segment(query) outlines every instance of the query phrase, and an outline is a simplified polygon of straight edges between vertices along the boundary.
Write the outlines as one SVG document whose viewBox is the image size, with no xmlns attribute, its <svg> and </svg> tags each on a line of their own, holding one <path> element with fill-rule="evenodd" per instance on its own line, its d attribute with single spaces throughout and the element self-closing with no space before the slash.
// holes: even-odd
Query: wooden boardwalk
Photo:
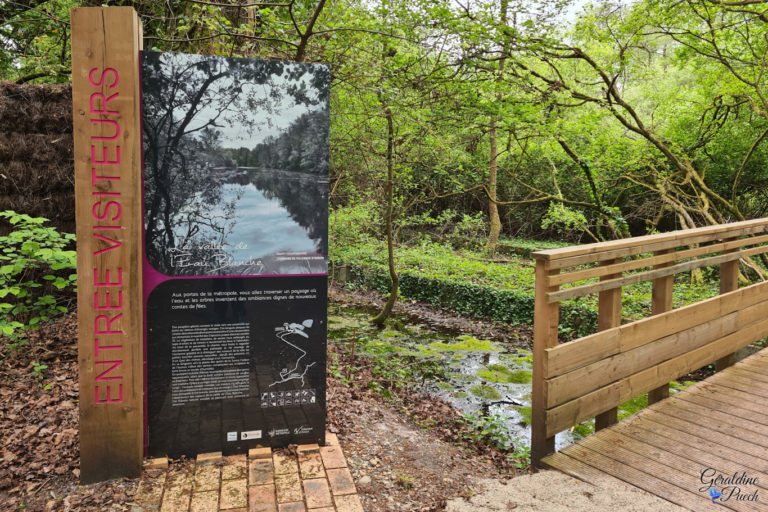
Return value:
<svg viewBox="0 0 768 512">
<path fill-rule="evenodd" d="M 685 508 L 696 511 L 732 509 L 739 511 L 768 511 L 768 348 L 744 360 L 612 426 L 602 430 L 542 460 L 543 464 L 588 482 L 596 483 L 607 474 Z M 708 482 L 718 476 L 741 479 L 734 485 L 717 481 L 713 487 L 723 495 L 714 503 L 708 491 Z M 757 493 L 757 501 L 743 500 Z"/>
</svg>

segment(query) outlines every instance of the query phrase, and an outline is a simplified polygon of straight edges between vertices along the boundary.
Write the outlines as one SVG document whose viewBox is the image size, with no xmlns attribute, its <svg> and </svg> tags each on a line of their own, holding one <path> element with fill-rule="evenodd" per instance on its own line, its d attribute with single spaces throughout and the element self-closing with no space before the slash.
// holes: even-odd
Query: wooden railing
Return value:
<svg viewBox="0 0 768 512">
<path fill-rule="evenodd" d="M 670 381 L 715 361 L 717 371 L 732 364 L 735 351 L 768 335 L 768 281 L 738 289 L 739 260 L 768 252 L 768 218 L 532 253 L 536 263 L 531 457 L 537 467 L 541 458 L 554 451 L 554 435 L 593 416 L 598 430 L 617 422 L 617 405 L 644 393 L 649 393 L 649 404 L 668 396 Z M 598 333 L 566 343 L 558 344 L 559 301 L 598 293 Z M 720 266 L 720 295 L 676 310 L 671 310 L 674 274 L 714 265 Z M 652 317 L 621 325 L 621 290 L 623 286 L 653 280 Z"/>
</svg>

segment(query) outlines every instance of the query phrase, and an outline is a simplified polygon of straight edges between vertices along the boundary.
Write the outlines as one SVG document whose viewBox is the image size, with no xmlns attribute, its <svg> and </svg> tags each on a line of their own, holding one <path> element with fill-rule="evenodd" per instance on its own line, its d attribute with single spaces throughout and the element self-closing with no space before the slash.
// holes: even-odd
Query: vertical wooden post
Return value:
<svg viewBox="0 0 768 512">
<path fill-rule="evenodd" d="M 653 280 L 652 297 L 652 315 L 655 315 L 672 310 L 673 296 L 674 275 L 670 275 Z M 649 405 L 662 400 L 669 396 L 669 384 L 665 384 L 648 392 L 648 401 Z M 653 255 L 669 254 L 670 250 L 656 251 Z M 661 268 L 672 265 L 673 262 L 657 265 L 653 268 Z"/>
<path fill-rule="evenodd" d="M 616 288 L 598 293 L 598 331 L 609 329 L 621 325 L 621 311 L 622 309 L 621 298 L 622 288 Z M 617 422 L 618 408 L 615 407 L 600 414 L 595 417 L 595 431 L 600 430 L 609 426 Z M 609 279 L 620 278 L 621 273 L 602 276 L 601 281 Z M 600 265 L 608 265 L 617 263 L 619 260 L 605 260 Z"/>
<path fill-rule="evenodd" d="M 720 264 L 720 293 L 722 294 L 739 289 L 738 288 L 739 260 L 735 260 Z M 718 372 L 732 365 L 735 361 L 735 354 L 731 353 L 715 362 L 715 370 Z M 738 252 L 739 248 L 724 252 Z M 732 238 L 723 241 L 726 242 L 736 239 Z"/>
<path fill-rule="evenodd" d="M 535 289 L 534 332 L 533 372 L 532 379 L 531 458 L 534 467 L 540 467 L 541 459 L 555 450 L 554 436 L 547 438 L 546 415 L 546 391 L 544 379 L 545 365 L 545 349 L 557 346 L 558 340 L 559 310 L 559 302 L 549 303 L 547 299 L 546 293 L 559 290 L 559 286 L 549 286 L 549 277 L 557 274 L 560 270 L 550 270 L 548 261 L 541 259 L 537 259 L 536 264 Z"/>
<path fill-rule="evenodd" d="M 140 22 L 131 7 L 104 8 L 75 8 L 71 13 L 73 114 L 78 268 L 78 291 L 80 423 L 80 479 L 87 483 L 119 477 L 140 475 L 143 452 L 143 350 L 142 245 L 141 129 L 139 83 Z"/>
</svg>

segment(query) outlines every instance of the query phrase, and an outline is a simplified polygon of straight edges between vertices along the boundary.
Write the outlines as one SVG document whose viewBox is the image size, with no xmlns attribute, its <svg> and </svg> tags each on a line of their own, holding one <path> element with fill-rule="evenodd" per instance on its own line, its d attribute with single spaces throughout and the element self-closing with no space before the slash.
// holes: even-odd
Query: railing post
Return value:
<svg viewBox="0 0 768 512">
<path fill-rule="evenodd" d="M 536 263 L 535 284 L 534 331 L 533 370 L 532 380 L 531 457 L 533 467 L 540 467 L 540 462 L 543 457 L 554 452 L 555 448 L 554 437 L 547 437 L 546 414 L 546 391 L 544 377 L 545 349 L 557 346 L 558 340 L 559 308 L 559 302 L 548 303 L 546 293 L 559 290 L 559 286 L 549 286 L 549 277 L 557 274 L 560 270 L 550 270 L 548 261 L 543 259 L 537 259 Z"/>
<path fill-rule="evenodd" d="M 621 325 L 621 315 L 622 307 L 621 300 L 622 288 L 616 288 L 598 293 L 598 331 L 609 329 Z M 595 430 L 601 430 L 617 422 L 618 412 L 618 408 L 615 407 L 600 414 L 595 417 Z M 602 276 L 600 281 L 622 277 L 620 273 Z M 615 259 L 601 262 L 602 266 L 613 264 L 620 261 Z"/>
<path fill-rule="evenodd" d="M 652 297 L 652 315 L 657 315 L 672 310 L 673 296 L 674 275 L 670 275 L 653 280 Z M 652 390 L 648 394 L 648 405 L 661 401 L 669 396 L 669 383 Z M 655 265 L 653 269 L 660 268 L 672 265 L 674 262 Z M 672 250 L 662 250 L 654 253 L 654 255 L 668 254 Z"/>
<path fill-rule="evenodd" d="M 720 264 L 720 295 L 738 289 L 739 259 Z M 735 354 L 731 353 L 715 362 L 715 370 L 718 372 L 732 365 L 735 361 Z M 738 252 L 739 249 L 734 249 L 727 251 L 723 253 L 734 252 Z M 722 241 L 727 242 L 736 239 L 732 238 Z"/>
</svg>

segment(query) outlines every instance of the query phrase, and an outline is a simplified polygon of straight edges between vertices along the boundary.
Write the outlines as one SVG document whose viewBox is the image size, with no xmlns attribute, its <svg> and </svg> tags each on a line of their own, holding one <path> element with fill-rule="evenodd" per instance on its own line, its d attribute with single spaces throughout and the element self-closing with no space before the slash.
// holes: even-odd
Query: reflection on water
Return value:
<svg viewBox="0 0 768 512">
<path fill-rule="evenodd" d="M 180 221 L 173 233 L 178 244 L 171 252 L 170 266 L 175 275 L 248 275 L 326 273 L 327 267 L 327 180 L 312 175 L 279 171 L 228 169 L 215 169 L 213 179 L 221 181 L 221 192 L 214 202 L 198 193 L 180 213 Z M 209 223 L 203 219 L 221 219 L 225 222 Z"/>
<path fill-rule="evenodd" d="M 315 244 L 308 234 L 308 230 L 294 221 L 277 199 L 268 197 L 253 184 L 241 185 L 229 184 L 224 186 L 223 201 L 235 200 L 235 224 L 237 228 L 225 237 L 224 243 L 235 252 L 243 250 L 253 257 L 260 257 L 281 251 L 315 252 Z M 221 212 L 216 205 L 212 208 L 214 214 Z"/>
</svg>

